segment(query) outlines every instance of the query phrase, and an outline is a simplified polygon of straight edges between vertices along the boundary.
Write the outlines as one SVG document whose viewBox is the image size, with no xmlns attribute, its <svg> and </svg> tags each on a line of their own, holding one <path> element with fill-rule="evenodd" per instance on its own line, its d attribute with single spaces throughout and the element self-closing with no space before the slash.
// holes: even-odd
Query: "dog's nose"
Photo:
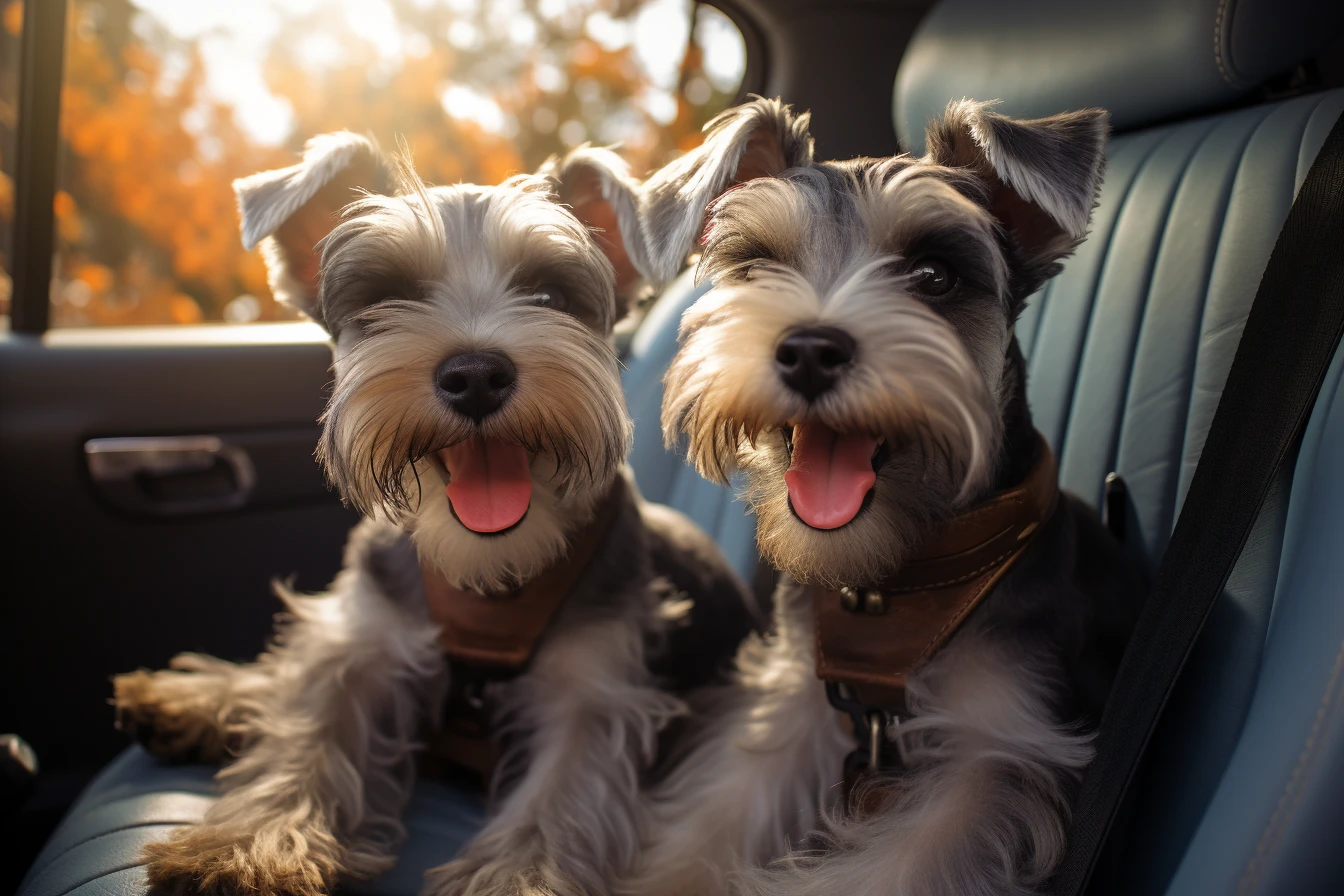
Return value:
<svg viewBox="0 0 1344 896">
<path fill-rule="evenodd" d="M 775 357 L 776 366 L 785 384 L 809 400 L 813 400 L 832 388 L 853 359 L 856 346 L 853 338 L 843 331 L 835 328 L 816 328 L 796 331 L 785 337 L 778 345 Z"/>
<path fill-rule="evenodd" d="M 508 398 L 516 379 L 516 368 L 508 356 L 500 352 L 482 351 L 451 356 L 441 363 L 435 373 L 436 384 L 441 397 L 452 409 L 478 422 L 501 407 Z"/>
</svg>

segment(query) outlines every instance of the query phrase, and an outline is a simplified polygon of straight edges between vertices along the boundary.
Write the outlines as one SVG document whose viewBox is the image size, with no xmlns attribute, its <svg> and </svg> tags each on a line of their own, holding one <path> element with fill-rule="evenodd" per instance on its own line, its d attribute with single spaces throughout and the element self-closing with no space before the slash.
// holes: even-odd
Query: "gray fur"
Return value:
<svg viewBox="0 0 1344 896">
<path fill-rule="evenodd" d="M 561 157 L 549 159 L 538 173 L 552 180 L 557 197 L 565 203 L 570 199 L 571 185 L 580 183 L 585 173 L 590 173 L 598 179 L 602 196 L 615 211 L 620 238 L 632 264 L 640 273 L 650 271 L 652 263 L 642 229 L 639 214 L 640 186 L 633 178 L 625 161 L 611 150 L 584 144 Z M 626 311 L 630 296 L 618 294 L 621 315 Z"/>
<path fill-rule="evenodd" d="M 1059 270 L 1058 260 L 1083 241 L 1099 194 L 1105 167 L 1105 145 L 1109 130 L 1109 114 L 1103 109 L 1087 109 L 1029 121 L 1017 121 L 991 111 L 994 104 L 964 99 L 950 103 L 942 119 L 930 123 L 926 137 L 927 159 L 943 166 L 963 166 L 978 174 L 988 187 L 988 204 L 1010 216 L 1021 209 L 1021 202 L 1000 203 L 1000 198 L 1019 199 L 1040 212 L 1024 221 L 1005 220 L 1011 231 L 1016 224 L 1015 248 L 1019 250 L 1018 293 L 1023 299 Z"/>
<path fill-rule="evenodd" d="M 650 273 L 657 282 L 667 282 L 680 270 L 700 235 L 699 227 L 710 202 L 733 183 L 751 139 L 759 133 L 771 135 L 783 167 L 773 173 L 811 163 L 814 143 L 808 130 L 808 114 L 794 116 L 782 101 L 759 98 L 754 102 L 725 111 L 706 124 L 704 143 L 650 176 L 644 184 L 641 215 L 650 257 Z"/>
<path fill-rule="evenodd" d="M 274 234 L 342 172 L 358 166 L 368 167 L 370 180 L 362 186 L 375 192 L 387 192 L 392 188 L 393 174 L 374 140 L 348 131 L 316 136 L 306 143 L 302 161 L 286 168 L 260 173 L 235 180 L 233 186 L 237 197 L 242 227 L 242 240 L 245 248 L 252 249 L 260 244 L 267 260 L 270 284 L 276 298 L 321 323 L 323 319 L 314 289 L 295 276 L 291 269 L 295 254 L 277 240 Z M 346 201 L 356 197 L 348 195 Z"/>
<path fill-rule="evenodd" d="M 797 581 L 868 587 L 897 572 L 930 531 L 960 510 L 1022 480 L 1039 457 L 1013 325 L 1024 301 L 1083 237 L 1100 178 L 1106 114 L 1094 111 L 1035 122 L 1010 122 L 967 100 L 930 127 L 929 156 L 812 164 L 749 181 L 705 202 L 708 218 L 698 276 L 715 284 L 682 318 L 680 350 L 666 378 L 662 424 L 669 443 L 687 437 L 692 461 L 712 479 L 743 471 L 763 555 L 787 575 L 776 596 L 773 636 L 743 646 L 736 681 L 710 700 L 680 761 L 650 794 L 646 811 L 654 833 L 639 869 L 621 888 L 627 894 L 856 894 L 860 896 L 991 896 L 1036 892 L 1059 860 L 1075 780 L 1091 757 L 1090 736 L 1143 587 L 1137 571 L 1085 507 L 1066 497 L 1032 548 L 950 643 L 909 681 L 909 717 L 888 731 L 907 757 L 898 792 L 871 816 L 854 817 L 836 803 L 843 756 L 855 742 L 841 733 L 815 674 L 810 605 Z M 814 530 L 794 515 L 783 479 L 791 461 L 788 433 L 802 421 L 885 438 L 875 488 L 858 516 L 838 529 Z M 774 368 L 776 345 L 793 329 L 817 326 L 842 329 L 855 341 L 854 358 L 831 390 L 809 400 L 788 388 Z M 920 259 L 937 259 L 956 273 L 956 285 L 940 296 L 923 289 L 916 275 Z M 657 255 L 659 237 L 682 253 L 681 233 L 659 218 L 647 229 Z M 695 161 L 709 171 L 732 166 L 720 147 Z M 675 177 L 684 183 L 697 177 L 682 166 Z"/>
</svg>

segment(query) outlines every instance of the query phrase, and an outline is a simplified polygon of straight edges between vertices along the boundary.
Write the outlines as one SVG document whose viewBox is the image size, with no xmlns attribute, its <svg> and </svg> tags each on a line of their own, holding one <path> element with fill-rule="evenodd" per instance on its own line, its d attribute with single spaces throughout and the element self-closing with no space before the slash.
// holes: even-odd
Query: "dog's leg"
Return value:
<svg viewBox="0 0 1344 896">
<path fill-rule="evenodd" d="M 585 621 L 566 620 L 539 651 L 528 673 L 508 687 L 502 708 L 506 734 L 523 739 L 501 765 L 500 775 L 517 779 L 492 819 L 458 859 L 427 873 L 423 892 L 429 896 L 601 896 L 609 892 L 611 874 L 630 867 L 640 846 L 637 805 L 641 776 L 654 757 L 659 729 L 685 709 L 679 700 L 655 688 L 644 662 L 644 627 L 635 620 L 609 617 Z"/>
<path fill-rule="evenodd" d="M 620 887 L 631 896 L 703 896 L 727 891 L 729 875 L 742 864 L 760 864 L 784 853 L 812 830 L 818 814 L 838 797 L 844 757 L 853 748 L 815 675 L 810 604 L 797 585 L 784 585 L 777 594 L 776 631 L 769 640 L 750 639 L 739 653 L 737 682 L 720 693 L 705 717 L 696 721 L 700 739 L 646 799 L 648 844 L 636 873 Z"/>
<path fill-rule="evenodd" d="M 142 669 L 113 678 L 117 727 L 141 743 L 151 753 L 164 761 L 218 764 L 237 754 L 246 744 L 251 725 L 274 682 L 267 668 L 259 663 L 235 664 L 202 654 L 184 653 L 173 658 L 168 669 L 151 672 Z"/>
<path fill-rule="evenodd" d="M 366 877 L 392 865 L 394 848 L 405 833 L 398 817 L 411 787 L 413 753 L 427 688 L 442 675 L 442 657 L 422 607 L 396 603 L 366 571 L 353 567 L 342 572 L 329 594 L 312 597 L 285 596 L 293 617 L 261 660 L 276 682 L 255 719 L 255 740 L 237 761 L 217 775 L 225 791 L 199 825 L 179 829 L 165 842 L 152 844 L 143 851 L 150 882 L 170 893 L 250 894 L 266 893 L 308 896 L 325 892 L 341 872 Z"/>
<path fill-rule="evenodd" d="M 912 686 L 912 698 L 922 707 L 905 727 L 910 771 L 893 782 L 882 809 L 859 817 L 829 819 L 823 828 L 826 850 L 791 856 L 743 875 L 741 893 L 755 896 L 830 893 L 872 896 L 1018 896 L 1037 892 L 1063 854 L 1071 785 L 1092 757 L 1091 739 L 1060 723 L 1049 706 L 1050 689 L 1031 657 L 978 638 L 959 638 Z"/>
</svg>

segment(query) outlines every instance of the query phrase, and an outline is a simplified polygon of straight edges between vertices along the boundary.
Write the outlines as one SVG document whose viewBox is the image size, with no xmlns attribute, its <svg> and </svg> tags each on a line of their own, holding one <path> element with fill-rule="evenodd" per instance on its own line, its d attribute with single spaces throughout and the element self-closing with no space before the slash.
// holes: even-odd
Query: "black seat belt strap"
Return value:
<svg viewBox="0 0 1344 896">
<path fill-rule="evenodd" d="M 1056 896 L 1083 895 L 1133 782 L 1147 746 L 1177 678 L 1214 603 L 1225 586 L 1278 469 L 1301 436 L 1344 327 L 1344 120 L 1341 116 L 1329 134 L 1292 205 L 1260 282 L 1200 459 L 1150 595 L 1124 657 L 1100 725 L 1096 757 L 1084 776 L 1076 804 L 1068 851 L 1052 882 Z"/>
</svg>

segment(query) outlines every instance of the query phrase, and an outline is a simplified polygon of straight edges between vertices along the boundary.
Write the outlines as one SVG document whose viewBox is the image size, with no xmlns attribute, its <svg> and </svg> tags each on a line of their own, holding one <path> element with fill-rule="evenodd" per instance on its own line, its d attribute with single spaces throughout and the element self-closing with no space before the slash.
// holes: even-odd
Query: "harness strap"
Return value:
<svg viewBox="0 0 1344 896">
<path fill-rule="evenodd" d="M 494 731 L 486 691 L 489 683 L 508 680 L 522 673 L 531 661 L 547 629 L 592 562 L 629 495 L 623 476 L 618 476 L 596 509 L 593 521 L 574 535 L 567 556 L 518 588 L 502 593 L 486 594 L 453 586 L 436 568 L 422 562 L 421 571 L 430 618 L 441 627 L 439 640 L 449 663 L 449 690 L 442 709 L 439 729 L 430 733 L 423 763 L 431 774 L 448 774 L 450 769 L 465 769 L 489 784 L 501 750 Z"/>
<path fill-rule="evenodd" d="M 970 614 L 1013 566 L 1057 507 L 1056 463 L 1047 443 L 1039 434 L 1038 458 L 1027 478 L 1019 485 L 952 519 L 895 576 L 873 587 L 847 586 L 837 589 L 812 588 L 816 644 L 816 671 L 819 678 L 838 685 L 861 704 L 901 714 L 905 709 L 905 688 L 907 677 L 949 641 Z"/>
<path fill-rule="evenodd" d="M 887 725 L 906 715 L 906 685 L 908 677 L 944 646 L 1024 553 L 1058 506 L 1057 467 L 1048 443 L 1038 434 L 1037 460 L 1024 482 L 953 518 L 892 578 L 871 587 L 812 588 L 817 676 L 826 682 L 831 704 L 849 716 L 859 748 L 846 760 L 845 777 L 847 791 L 866 774 L 900 764 L 898 749 L 886 735 Z"/>
<path fill-rule="evenodd" d="M 435 567 L 421 563 L 426 599 L 432 620 L 441 627 L 440 644 L 451 661 L 496 672 L 518 674 L 528 665 L 546 629 L 593 559 L 627 496 L 624 478 L 618 475 L 597 508 L 593 521 L 575 534 L 567 556 L 518 588 L 502 593 L 486 594 L 453 586 Z"/>
</svg>

